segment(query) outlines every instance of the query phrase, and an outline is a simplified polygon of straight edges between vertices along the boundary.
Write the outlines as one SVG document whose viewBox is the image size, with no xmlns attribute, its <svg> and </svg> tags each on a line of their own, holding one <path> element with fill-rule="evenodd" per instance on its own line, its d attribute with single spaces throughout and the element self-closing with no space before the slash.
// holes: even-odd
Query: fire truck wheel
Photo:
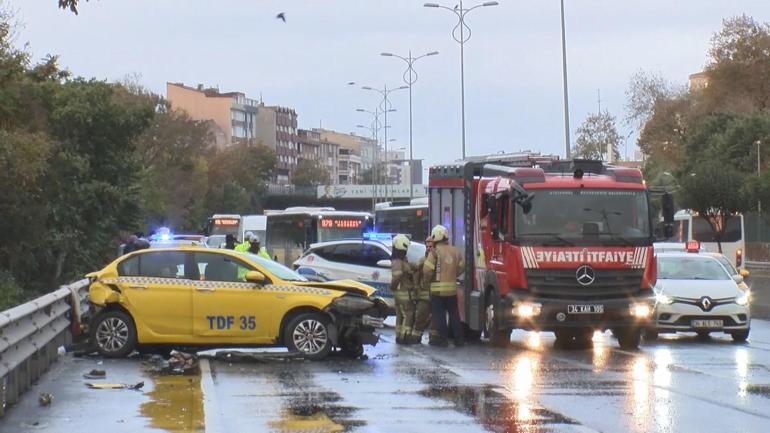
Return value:
<svg viewBox="0 0 770 433">
<path fill-rule="evenodd" d="M 511 329 L 499 329 L 498 314 L 499 314 L 498 307 L 498 296 L 494 291 L 490 291 L 486 298 L 485 318 L 484 325 L 484 335 L 493 346 L 500 347 L 507 346 L 510 342 Z"/>
<path fill-rule="evenodd" d="M 639 346 L 641 339 L 641 329 L 634 327 L 631 328 L 619 329 L 618 336 L 618 341 L 621 348 L 625 350 L 637 350 Z"/>
</svg>

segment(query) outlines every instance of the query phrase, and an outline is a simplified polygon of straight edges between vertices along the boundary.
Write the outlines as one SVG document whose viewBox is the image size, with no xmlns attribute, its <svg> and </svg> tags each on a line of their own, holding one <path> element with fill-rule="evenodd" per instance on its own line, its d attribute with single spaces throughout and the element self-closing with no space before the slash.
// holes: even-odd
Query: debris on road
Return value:
<svg viewBox="0 0 770 433">
<path fill-rule="evenodd" d="M 54 398 L 52 394 L 48 393 L 41 393 L 38 400 L 41 406 L 50 406 Z"/>
<path fill-rule="evenodd" d="M 196 355 L 175 350 L 171 352 L 170 357 L 168 362 L 170 367 L 176 371 L 183 373 L 192 371 L 197 370 L 198 366 L 198 360 Z"/>
<path fill-rule="evenodd" d="M 283 361 L 304 360 L 305 358 L 301 352 L 249 352 L 230 350 L 218 351 L 213 354 L 202 354 L 201 358 L 213 359 L 229 363 L 268 362 Z"/>
<path fill-rule="evenodd" d="M 106 371 L 97 369 L 92 369 L 91 371 L 83 375 L 84 378 L 89 379 L 102 379 L 106 378 Z"/>
<path fill-rule="evenodd" d="M 137 383 L 132 385 L 120 383 L 98 383 L 100 384 L 92 383 L 86 383 L 86 387 L 93 389 L 125 389 L 138 390 L 142 389 L 144 385 L 143 381 Z"/>
</svg>

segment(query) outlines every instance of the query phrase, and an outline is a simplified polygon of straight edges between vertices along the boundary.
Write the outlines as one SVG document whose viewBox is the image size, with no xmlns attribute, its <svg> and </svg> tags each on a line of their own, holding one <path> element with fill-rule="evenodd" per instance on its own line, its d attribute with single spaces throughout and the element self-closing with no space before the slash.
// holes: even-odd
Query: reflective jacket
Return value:
<svg viewBox="0 0 770 433">
<path fill-rule="evenodd" d="M 399 300 L 410 300 L 410 294 L 414 289 L 414 268 L 404 259 L 392 259 L 391 272 L 391 282 L 390 287 L 391 291 L 394 295 L 394 299 Z"/>
<path fill-rule="evenodd" d="M 245 241 L 235 246 L 234 250 L 238 252 L 249 252 L 251 245 L 249 241 Z M 259 253 L 256 255 L 268 260 L 272 260 L 270 256 L 264 247 L 260 247 Z"/>
<path fill-rule="evenodd" d="M 457 279 L 464 271 L 464 260 L 460 251 L 455 247 L 444 242 L 435 245 L 433 250 L 427 257 L 423 266 L 423 279 L 427 278 L 431 281 L 430 288 L 431 295 L 438 296 L 455 296 L 457 292 Z"/>
<path fill-rule="evenodd" d="M 430 289 L 431 283 L 432 273 L 426 277 L 426 273 L 424 271 L 424 265 L 426 260 L 426 256 L 420 259 L 417 265 L 414 279 L 415 283 L 415 288 L 416 300 L 428 301 L 430 298 Z"/>
</svg>

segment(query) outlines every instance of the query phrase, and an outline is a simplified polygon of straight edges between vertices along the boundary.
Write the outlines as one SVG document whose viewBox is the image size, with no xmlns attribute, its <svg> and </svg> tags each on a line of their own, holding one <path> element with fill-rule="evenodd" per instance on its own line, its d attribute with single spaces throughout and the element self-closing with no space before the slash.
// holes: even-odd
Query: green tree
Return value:
<svg viewBox="0 0 770 433">
<path fill-rule="evenodd" d="M 615 118 L 609 112 L 605 111 L 600 113 L 589 115 L 577 130 L 577 137 L 572 152 L 577 157 L 593 159 L 607 159 L 608 153 L 608 149 L 612 149 L 613 155 L 615 160 L 620 158 L 619 146 L 621 138 L 617 131 Z"/>
<path fill-rule="evenodd" d="M 274 151 L 262 145 L 254 145 L 243 142 L 234 144 L 217 152 L 210 160 L 209 183 L 206 201 L 207 214 L 212 214 L 217 212 L 226 213 L 248 214 L 258 212 L 262 207 L 266 191 L 266 185 L 273 177 L 277 159 Z"/>
<path fill-rule="evenodd" d="M 328 184 L 330 178 L 327 170 L 315 161 L 304 159 L 300 159 L 292 174 L 292 183 L 297 186 L 314 186 Z"/>
<path fill-rule="evenodd" d="M 721 254 L 721 243 L 727 223 L 735 214 L 745 212 L 753 207 L 753 196 L 747 185 L 747 179 L 745 174 L 731 166 L 715 160 L 701 161 L 689 172 L 681 173 L 679 182 L 681 186 L 679 193 L 679 199 L 682 206 L 693 211 L 710 224 Z"/>
</svg>

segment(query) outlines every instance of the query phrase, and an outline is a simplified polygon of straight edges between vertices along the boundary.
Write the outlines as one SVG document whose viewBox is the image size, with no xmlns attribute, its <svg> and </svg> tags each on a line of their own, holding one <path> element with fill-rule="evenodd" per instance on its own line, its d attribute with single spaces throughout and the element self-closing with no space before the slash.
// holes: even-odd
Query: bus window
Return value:
<svg viewBox="0 0 770 433">
<path fill-rule="evenodd" d="M 322 242 L 340 239 L 351 238 L 360 238 L 363 234 L 364 228 L 364 219 L 355 217 L 342 217 L 325 217 L 318 220 L 317 240 L 312 240 L 315 242 Z"/>
<path fill-rule="evenodd" d="M 693 217 L 693 239 L 702 242 L 716 242 L 716 236 L 713 231 L 710 224 L 704 219 L 700 217 Z M 730 242 L 736 242 L 741 240 L 741 221 L 739 217 L 733 217 L 728 220 L 721 242 L 725 243 Z"/>
</svg>

